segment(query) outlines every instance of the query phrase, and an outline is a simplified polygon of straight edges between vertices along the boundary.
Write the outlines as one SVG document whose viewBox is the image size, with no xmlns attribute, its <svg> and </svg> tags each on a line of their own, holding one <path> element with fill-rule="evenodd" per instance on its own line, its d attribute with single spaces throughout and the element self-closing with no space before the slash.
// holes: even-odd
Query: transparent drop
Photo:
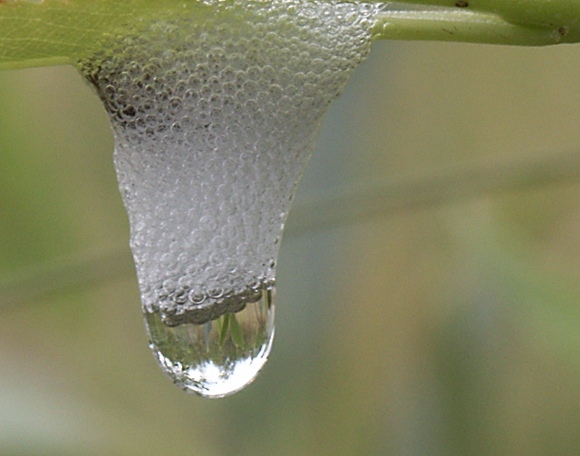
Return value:
<svg viewBox="0 0 580 456">
<path fill-rule="evenodd" d="M 210 398 L 220 398 L 237 392 L 253 381 L 267 360 L 274 336 L 274 304 L 275 292 L 274 287 L 253 293 L 252 298 L 235 296 L 228 299 L 230 305 L 225 307 L 242 308 L 234 312 L 228 311 L 215 319 L 202 323 L 184 323 L 174 326 L 169 326 L 164 323 L 160 312 L 144 313 L 150 341 L 150 345 L 159 363 L 175 384 L 185 390 Z"/>
<path fill-rule="evenodd" d="M 210 1 L 184 4 L 184 11 L 119 31 L 119 37 L 106 37 L 78 65 L 106 106 L 115 136 L 114 159 L 120 188 L 131 226 L 131 247 L 135 261 L 143 309 L 151 338 L 151 345 L 164 370 L 184 389 L 216 397 L 235 391 L 252 380 L 267 358 L 273 335 L 273 288 L 280 240 L 297 184 L 313 151 L 321 121 L 331 102 L 340 94 L 351 72 L 368 55 L 372 38 L 372 17 L 382 6 L 374 3 L 340 3 L 305 0 L 239 1 Z M 229 322 L 223 345 L 215 342 L 220 320 Z M 262 316 L 253 325 L 245 313 Z M 238 327 L 242 329 L 243 343 L 236 345 Z M 270 310 L 265 315 L 254 310 L 256 306 Z"/>
</svg>

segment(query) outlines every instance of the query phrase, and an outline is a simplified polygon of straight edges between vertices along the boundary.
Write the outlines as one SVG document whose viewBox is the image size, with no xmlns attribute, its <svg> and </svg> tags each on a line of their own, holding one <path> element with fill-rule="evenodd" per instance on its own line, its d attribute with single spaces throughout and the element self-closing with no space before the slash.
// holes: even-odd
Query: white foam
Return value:
<svg viewBox="0 0 580 456">
<path fill-rule="evenodd" d="M 166 324 L 212 319 L 227 310 L 237 295 L 243 301 L 274 283 L 278 247 L 295 188 L 313 149 L 323 114 L 342 88 L 351 72 L 369 52 L 371 39 L 370 22 L 379 7 L 374 4 L 293 1 L 216 3 L 203 21 L 196 22 L 195 16 L 157 22 L 79 63 L 82 72 L 95 85 L 110 114 L 116 139 L 115 158 L 119 184 L 131 223 L 131 242 L 145 312 L 160 312 Z"/>
</svg>

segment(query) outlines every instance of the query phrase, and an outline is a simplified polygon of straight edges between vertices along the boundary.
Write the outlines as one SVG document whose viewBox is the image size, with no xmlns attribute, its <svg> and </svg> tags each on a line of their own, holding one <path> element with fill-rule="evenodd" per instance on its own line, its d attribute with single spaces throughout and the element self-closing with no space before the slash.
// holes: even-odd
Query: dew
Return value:
<svg viewBox="0 0 580 456">
<path fill-rule="evenodd" d="M 77 64 L 103 101 L 115 135 L 114 159 L 120 188 L 131 226 L 131 243 L 152 348 L 162 368 L 182 389 L 211 397 L 222 397 L 250 383 L 266 360 L 273 338 L 273 293 L 278 252 L 285 222 L 299 180 L 311 155 L 324 113 L 342 90 L 352 70 L 366 57 L 371 45 L 372 19 L 380 4 L 318 2 L 314 0 L 237 1 L 227 2 L 209 0 L 192 6 L 191 12 L 159 19 L 138 29 L 123 30 L 119 38 L 99 45 Z"/>
</svg>

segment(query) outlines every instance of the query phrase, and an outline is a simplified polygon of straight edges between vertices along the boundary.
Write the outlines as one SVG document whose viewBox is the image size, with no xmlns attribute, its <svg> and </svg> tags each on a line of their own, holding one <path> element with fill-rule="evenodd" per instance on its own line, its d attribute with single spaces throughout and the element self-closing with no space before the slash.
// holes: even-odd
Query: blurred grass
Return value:
<svg viewBox="0 0 580 456">
<path fill-rule="evenodd" d="M 448 197 L 419 205 L 364 205 L 364 197 L 325 205 L 332 197 L 412 182 L 421 185 L 421 176 L 445 176 L 447 170 L 478 169 L 480 163 L 499 170 L 543 162 L 550 173 L 564 156 L 571 160 L 580 153 L 580 112 L 580 48 L 525 49 L 400 42 L 378 44 L 329 113 L 316 152 L 296 198 L 296 219 L 291 213 L 278 264 L 277 337 L 269 365 L 251 388 L 227 400 L 210 402 L 184 395 L 162 375 L 147 348 L 136 283 L 128 263 L 128 227 L 116 186 L 111 157 L 112 139 L 99 102 L 70 67 L 0 72 L 0 285 L 0 312 L 0 455 L 266 454 L 287 455 L 569 455 L 580 453 L 580 338 L 580 181 L 572 177 L 534 180 L 493 192 L 449 182 Z M 327 224 L 313 221 L 310 205 L 329 208 L 323 217 L 339 217 L 357 204 L 357 217 Z M 396 196 L 405 202 L 407 190 Z"/>
</svg>

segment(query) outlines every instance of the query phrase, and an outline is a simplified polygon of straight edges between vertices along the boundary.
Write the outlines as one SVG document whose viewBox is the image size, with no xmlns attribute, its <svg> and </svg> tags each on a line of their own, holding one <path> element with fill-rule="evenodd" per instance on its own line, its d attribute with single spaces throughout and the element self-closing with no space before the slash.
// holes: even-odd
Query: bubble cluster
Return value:
<svg viewBox="0 0 580 456">
<path fill-rule="evenodd" d="M 122 195 L 130 218 L 131 242 L 145 312 L 159 312 L 166 325 L 208 322 L 227 312 L 234 312 L 274 284 L 277 253 L 282 231 L 296 186 L 311 153 L 323 114 L 342 89 L 350 73 L 367 54 L 370 44 L 370 22 L 378 7 L 370 4 L 305 1 L 215 3 L 199 22 L 194 16 L 156 22 L 78 63 L 81 71 L 93 83 L 110 116 L 116 139 L 115 162 Z"/>
</svg>

